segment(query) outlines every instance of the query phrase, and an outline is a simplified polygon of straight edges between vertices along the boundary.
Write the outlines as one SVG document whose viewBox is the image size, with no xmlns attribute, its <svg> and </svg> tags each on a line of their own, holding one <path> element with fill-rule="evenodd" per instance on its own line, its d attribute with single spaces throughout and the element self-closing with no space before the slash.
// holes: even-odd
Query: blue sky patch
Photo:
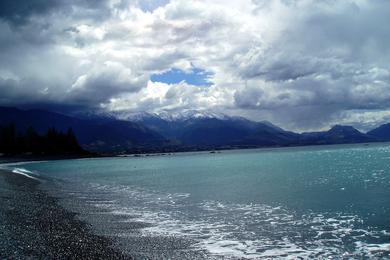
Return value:
<svg viewBox="0 0 390 260">
<path fill-rule="evenodd" d="M 187 84 L 199 86 L 210 86 L 213 84 L 210 80 L 210 77 L 214 74 L 198 68 L 193 68 L 191 72 L 186 72 L 179 69 L 172 69 L 168 71 L 161 74 L 153 74 L 151 77 L 151 81 L 154 82 L 160 82 L 168 84 L 176 84 L 185 81 Z"/>
<path fill-rule="evenodd" d="M 145 12 L 147 11 L 152 12 L 159 7 L 165 6 L 168 2 L 169 4 L 169 0 L 142 0 L 144 1 L 139 1 L 140 8 Z"/>
</svg>

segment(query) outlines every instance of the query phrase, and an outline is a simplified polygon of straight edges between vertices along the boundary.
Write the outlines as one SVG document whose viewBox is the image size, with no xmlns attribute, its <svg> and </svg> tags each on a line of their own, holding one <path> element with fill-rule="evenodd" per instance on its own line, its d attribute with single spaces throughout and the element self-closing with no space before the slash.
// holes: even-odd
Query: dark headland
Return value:
<svg viewBox="0 0 390 260">
<path fill-rule="evenodd" d="M 110 116 L 104 116 L 96 115 L 88 117 L 73 115 L 66 115 L 44 110 L 26 110 L 0 106 L 0 154 L 11 155 L 56 156 L 83 156 L 154 153 L 163 153 L 257 148 L 283 147 L 317 145 L 364 143 L 390 141 L 390 124 L 384 125 L 365 133 L 358 130 L 351 126 L 335 125 L 326 131 L 298 133 L 286 130 L 266 121 L 257 122 L 239 117 L 218 117 L 200 116 L 180 118 L 170 120 L 149 113 L 137 118 L 120 119 Z"/>
</svg>

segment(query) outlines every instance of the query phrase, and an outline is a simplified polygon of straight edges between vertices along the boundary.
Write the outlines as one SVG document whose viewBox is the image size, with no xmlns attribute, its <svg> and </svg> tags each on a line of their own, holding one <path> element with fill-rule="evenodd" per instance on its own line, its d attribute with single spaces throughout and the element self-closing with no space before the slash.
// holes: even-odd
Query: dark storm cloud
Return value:
<svg viewBox="0 0 390 260">
<path fill-rule="evenodd" d="M 26 24 L 31 16 L 44 16 L 51 12 L 69 13 L 73 12 L 72 7 L 85 9 L 84 15 L 93 17 L 94 15 L 96 19 L 101 19 L 109 15 L 110 11 L 105 4 L 108 1 L 102 0 L 27 0 L 29 1 L 21 0 L 2 0 L 0 3 L 0 18 L 11 23 L 13 25 L 17 26 Z"/>
<path fill-rule="evenodd" d="M 285 5 L 294 10 L 293 15 L 285 18 L 289 22 L 289 26 L 285 27 L 277 39 L 267 48 L 259 48 L 256 52 L 251 52 L 240 66 L 239 75 L 247 81 L 252 81 L 254 85 L 235 92 L 235 103 L 238 107 L 245 108 L 272 114 L 276 121 L 285 123 L 290 120 L 289 127 L 312 127 L 332 120 L 336 121 L 345 115 L 344 111 L 363 111 L 383 109 L 387 111 L 390 107 L 390 80 L 389 76 L 390 68 L 390 27 L 384 25 L 390 22 L 390 1 L 377 0 L 379 1 L 305 1 L 290 1 Z M 271 10 L 272 1 L 254 1 L 258 4 L 260 12 L 264 8 Z M 265 90 L 264 84 L 273 86 Z M 285 97 L 282 101 L 280 95 Z"/>
<path fill-rule="evenodd" d="M 3 19 L 11 22 L 17 24 L 25 23 L 30 15 L 37 14 L 43 14 L 50 11 L 54 8 L 61 6 L 64 0 L 53 0 L 49 1 L 45 0 L 31 0 L 27 1 L 19 0 L 2 0 L 0 3 L 0 17 Z"/>
<path fill-rule="evenodd" d="M 313 128 L 330 124 L 334 121 L 356 122 L 359 114 L 370 115 L 373 110 L 376 114 L 390 110 L 390 29 L 388 25 L 390 14 L 390 1 L 380 0 L 315 1 L 311 0 L 244 0 L 239 2 L 234 0 L 187 1 L 183 0 L 141 0 L 43 0 L 17 1 L 5 0 L 0 2 L 0 104 L 33 105 L 82 109 L 104 107 L 111 110 L 120 109 L 157 111 L 167 109 L 205 109 L 241 113 L 258 120 L 266 118 L 288 128 Z M 206 89 L 186 84 L 167 84 L 149 81 L 150 76 L 172 70 L 189 71 L 194 67 L 213 73 L 209 81 L 214 83 Z M 378 116 L 377 121 L 386 116 Z"/>
<path fill-rule="evenodd" d="M 82 53 L 84 47 L 96 40 L 93 33 L 96 26 L 110 17 L 111 10 L 107 0 L 59 0 L 47 1 L 41 0 L 21 1 L 17 0 L 11 1 L 6 0 L 0 3 L 0 59 L 0 103 L 4 105 L 37 106 L 49 105 L 59 107 L 79 106 L 90 107 L 99 106 L 99 102 L 105 101 L 121 92 L 135 88 L 131 85 L 123 86 L 125 84 L 132 84 L 138 80 L 134 74 L 131 80 L 123 79 L 124 71 L 121 66 L 114 67 L 119 71 L 104 71 L 105 61 L 94 63 L 101 64 L 102 69 L 100 71 L 95 68 L 87 68 L 75 65 L 81 62 L 78 57 L 74 57 L 68 53 L 68 48 Z M 76 84 L 78 78 L 86 77 L 85 82 L 78 82 L 78 87 L 72 89 L 72 85 Z M 86 24 L 83 28 L 76 27 L 81 24 Z M 85 32 L 81 30 L 88 30 L 91 32 Z"/>
</svg>

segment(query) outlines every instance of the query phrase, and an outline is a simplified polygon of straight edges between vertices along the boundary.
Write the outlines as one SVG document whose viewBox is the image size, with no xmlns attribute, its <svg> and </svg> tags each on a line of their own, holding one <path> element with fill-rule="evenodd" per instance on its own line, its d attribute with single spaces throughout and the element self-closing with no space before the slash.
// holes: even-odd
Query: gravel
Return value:
<svg viewBox="0 0 390 260">
<path fill-rule="evenodd" d="M 38 188 L 39 182 L 4 170 L 0 170 L 0 259 L 118 259 L 132 259 L 132 257 L 114 246 L 112 242 L 107 238 L 93 234 L 89 225 L 76 218 L 76 214 L 68 211 L 58 204 L 57 200 Z"/>
</svg>

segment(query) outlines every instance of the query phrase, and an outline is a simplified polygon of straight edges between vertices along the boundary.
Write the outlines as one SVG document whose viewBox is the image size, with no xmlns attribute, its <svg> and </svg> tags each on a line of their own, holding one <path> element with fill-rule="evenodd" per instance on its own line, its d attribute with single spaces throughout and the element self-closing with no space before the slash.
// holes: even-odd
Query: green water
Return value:
<svg viewBox="0 0 390 260">
<path fill-rule="evenodd" d="M 205 250 L 213 256 L 256 258 L 261 257 L 327 257 L 331 256 L 358 257 L 389 257 L 390 245 L 390 144 L 331 146 L 258 150 L 241 150 L 218 153 L 194 153 L 160 156 L 54 161 L 13 166 L 26 169 L 42 179 L 55 180 L 55 193 L 62 197 L 109 211 L 112 215 L 131 216 L 131 219 L 151 224 L 141 232 L 151 236 L 170 235 L 189 237 L 195 240 L 195 247 Z"/>
</svg>

